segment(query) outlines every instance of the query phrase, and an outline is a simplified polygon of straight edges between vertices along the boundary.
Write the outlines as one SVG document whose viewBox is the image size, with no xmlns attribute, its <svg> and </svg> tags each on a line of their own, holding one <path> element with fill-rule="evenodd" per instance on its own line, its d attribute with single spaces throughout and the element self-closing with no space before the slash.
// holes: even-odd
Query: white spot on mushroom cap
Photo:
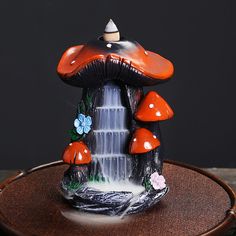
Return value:
<svg viewBox="0 0 236 236">
<path fill-rule="evenodd" d="M 148 55 L 148 53 L 145 49 L 144 54 L 147 55 Z"/>
<path fill-rule="evenodd" d="M 156 116 L 160 117 L 161 115 L 160 111 L 157 111 L 156 114 Z"/>
<path fill-rule="evenodd" d="M 151 142 L 146 141 L 145 143 L 144 141 L 144 148 L 148 150 L 152 149 L 152 147 L 150 143 Z"/>
<path fill-rule="evenodd" d="M 156 139 L 157 138 L 156 135 L 153 135 L 153 138 Z"/>
<path fill-rule="evenodd" d="M 109 42 L 106 46 L 109 48 L 113 47 L 112 46 L 111 42 L 110 44 Z"/>
<path fill-rule="evenodd" d="M 153 108 L 154 106 L 154 104 L 149 104 L 149 108 Z"/>
<path fill-rule="evenodd" d="M 88 152 L 87 149 L 84 149 L 84 153 L 87 153 Z"/>
<path fill-rule="evenodd" d="M 78 154 L 78 160 L 82 160 L 82 156 L 80 152 Z"/>
<path fill-rule="evenodd" d="M 138 140 L 135 138 L 132 140 L 135 142 Z"/>
<path fill-rule="evenodd" d="M 75 61 L 74 59 L 71 63 L 71 65 L 75 63 Z"/>
</svg>

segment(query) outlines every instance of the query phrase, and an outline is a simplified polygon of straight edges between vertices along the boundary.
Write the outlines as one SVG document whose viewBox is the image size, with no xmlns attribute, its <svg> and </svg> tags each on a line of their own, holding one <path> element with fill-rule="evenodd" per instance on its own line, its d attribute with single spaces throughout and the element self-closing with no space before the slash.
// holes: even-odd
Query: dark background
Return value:
<svg viewBox="0 0 236 236">
<path fill-rule="evenodd" d="M 235 1 L 231 0 L 177 1 L 123 1 L 119 0 L 103 1 L 59 1 L 42 1 L 0 1 L 0 59 L 1 77 L 0 104 L 1 108 L 0 131 L 1 142 L 0 157 L 0 169 L 26 168 L 60 159 L 61 153 L 69 141 L 68 131 L 72 126 L 75 115 L 76 107 L 81 95 L 81 89 L 69 86 L 60 81 L 56 73 L 56 67 L 62 53 L 70 46 L 81 44 L 101 34 L 110 17 L 115 21 L 122 35 L 135 39 L 147 49 L 158 53 L 172 61 L 175 66 L 175 74 L 172 80 L 164 84 L 146 89 L 154 89 L 160 93 L 175 110 L 175 118 L 161 124 L 166 150 L 167 158 L 202 166 L 235 167 L 236 163 L 235 151 L 236 147 L 235 136 L 236 129 L 235 92 L 236 83 L 235 72 L 235 47 L 236 38 Z"/>
</svg>

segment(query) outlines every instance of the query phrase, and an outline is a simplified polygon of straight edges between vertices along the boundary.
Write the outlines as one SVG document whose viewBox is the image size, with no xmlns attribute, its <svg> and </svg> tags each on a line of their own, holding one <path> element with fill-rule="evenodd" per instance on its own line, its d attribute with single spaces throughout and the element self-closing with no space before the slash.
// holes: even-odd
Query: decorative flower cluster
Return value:
<svg viewBox="0 0 236 236">
<path fill-rule="evenodd" d="M 165 181 L 165 177 L 164 179 L 163 175 L 159 175 L 158 172 L 155 172 L 151 174 L 150 179 L 151 184 L 155 190 L 161 190 L 165 188 L 166 186 Z"/>
<path fill-rule="evenodd" d="M 78 116 L 79 117 L 74 120 L 74 125 L 76 129 L 76 132 L 80 135 L 85 134 L 83 133 L 88 134 L 91 129 L 92 121 L 91 117 L 89 116 L 85 116 L 85 115 L 80 113 Z"/>
</svg>

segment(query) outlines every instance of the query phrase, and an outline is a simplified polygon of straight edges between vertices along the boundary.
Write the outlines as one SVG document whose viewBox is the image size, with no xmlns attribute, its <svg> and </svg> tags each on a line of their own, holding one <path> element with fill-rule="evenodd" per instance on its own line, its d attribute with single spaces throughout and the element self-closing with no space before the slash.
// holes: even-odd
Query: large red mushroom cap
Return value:
<svg viewBox="0 0 236 236">
<path fill-rule="evenodd" d="M 91 162 L 91 160 L 92 160 L 90 151 L 86 145 L 81 141 L 73 142 L 68 145 L 65 150 L 63 154 L 63 160 L 65 163 L 79 165 L 83 164 L 87 164 Z"/>
<path fill-rule="evenodd" d="M 109 80 L 113 79 L 123 81 L 124 83 L 136 86 L 147 86 L 154 85 L 167 80 L 173 75 L 174 69 L 173 64 L 168 60 L 158 54 L 144 49 L 140 44 L 135 41 L 126 39 L 123 37 L 116 37 L 115 40 L 110 39 L 111 34 L 108 38 L 104 36 L 89 42 L 83 45 L 75 46 L 68 49 L 63 55 L 57 67 L 57 72 L 64 82 L 75 86 L 84 87 L 88 87 L 100 85 Z M 112 32 L 113 37 L 113 33 L 118 35 L 119 31 Z M 108 36 L 108 32 L 104 35 Z"/>
<path fill-rule="evenodd" d="M 131 140 L 129 148 L 129 153 L 132 154 L 137 154 L 146 153 L 154 149 L 159 146 L 160 146 L 160 142 L 158 139 L 152 132 L 145 128 L 139 128 L 137 129 L 136 129 Z"/>
<path fill-rule="evenodd" d="M 170 106 L 167 103 L 159 94 L 154 91 L 150 91 L 144 97 L 139 105 L 135 114 L 135 119 L 146 122 L 159 121 L 165 120 L 169 119 L 173 117 L 174 113 Z"/>
</svg>

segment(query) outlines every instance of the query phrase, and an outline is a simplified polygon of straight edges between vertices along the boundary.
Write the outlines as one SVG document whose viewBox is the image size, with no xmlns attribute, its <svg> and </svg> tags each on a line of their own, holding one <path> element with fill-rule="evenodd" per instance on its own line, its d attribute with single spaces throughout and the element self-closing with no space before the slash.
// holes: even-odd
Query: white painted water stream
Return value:
<svg viewBox="0 0 236 236">
<path fill-rule="evenodd" d="M 100 165 L 103 175 L 107 181 L 123 181 L 128 179 L 131 172 L 131 161 L 130 156 L 126 154 L 129 134 L 129 130 L 127 128 L 127 108 L 122 105 L 121 90 L 119 86 L 109 81 L 102 89 L 102 100 L 101 104 L 95 110 L 95 118 L 94 116 L 95 123 L 93 133 L 95 137 L 95 142 L 96 144 L 94 150 L 92 150 L 92 157 L 94 164 L 93 166 L 94 170 L 94 174 L 96 172 L 97 165 Z"/>
</svg>

